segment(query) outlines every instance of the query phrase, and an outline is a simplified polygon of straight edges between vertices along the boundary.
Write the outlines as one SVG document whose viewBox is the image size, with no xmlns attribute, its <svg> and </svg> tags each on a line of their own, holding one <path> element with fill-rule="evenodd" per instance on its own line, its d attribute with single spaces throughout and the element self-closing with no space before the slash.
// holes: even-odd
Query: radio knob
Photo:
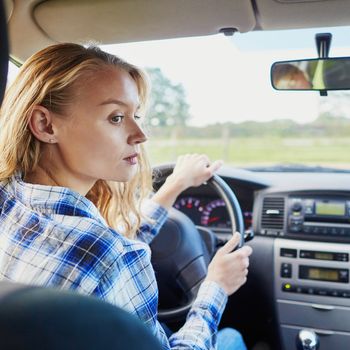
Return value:
<svg viewBox="0 0 350 350">
<path fill-rule="evenodd" d="M 300 202 L 294 202 L 292 206 L 292 210 L 296 212 L 300 212 L 302 210 L 302 206 Z"/>
</svg>

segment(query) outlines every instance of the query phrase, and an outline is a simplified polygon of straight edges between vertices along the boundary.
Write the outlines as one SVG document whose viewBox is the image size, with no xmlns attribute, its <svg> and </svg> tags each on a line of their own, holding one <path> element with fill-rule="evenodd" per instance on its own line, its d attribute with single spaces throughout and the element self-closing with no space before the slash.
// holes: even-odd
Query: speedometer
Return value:
<svg viewBox="0 0 350 350">
<path fill-rule="evenodd" d="M 226 228 L 230 227 L 230 222 L 225 203 L 222 199 L 218 199 L 210 202 L 206 205 L 203 211 L 201 218 L 201 225 L 222 228 Z"/>
<path fill-rule="evenodd" d="M 179 199 L 175 202 L 174 207 L 179 210 L 183 213 L 186 214 L 197 226 L 201 221 L 201 216 L 203 211 L 203 207 L 201 203 L 200 199 L 194 197 L 188 196 L 189 197 L 184 197 Z"/>
</svg>

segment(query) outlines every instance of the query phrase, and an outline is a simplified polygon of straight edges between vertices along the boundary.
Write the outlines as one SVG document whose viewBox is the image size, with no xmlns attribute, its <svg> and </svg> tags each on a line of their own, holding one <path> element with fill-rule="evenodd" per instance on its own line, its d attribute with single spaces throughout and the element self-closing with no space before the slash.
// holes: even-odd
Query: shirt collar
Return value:
<svg viewBox="0 0 350 350">
<path fill-rule="evenodd" d="M 9 184 L 16 197 L 24 204 L 39 212 L 50 214 L 58 214 L 72 216 L 79 216 L 97 219 L 99 221 L 105 223 L 105 221 L 96 207 L 91 201 L 77 192 L 65 187 L 34 184 L 24 182 L 22 178 L 22 174 L 17 172 L 13 176 Z"/>
</svg>

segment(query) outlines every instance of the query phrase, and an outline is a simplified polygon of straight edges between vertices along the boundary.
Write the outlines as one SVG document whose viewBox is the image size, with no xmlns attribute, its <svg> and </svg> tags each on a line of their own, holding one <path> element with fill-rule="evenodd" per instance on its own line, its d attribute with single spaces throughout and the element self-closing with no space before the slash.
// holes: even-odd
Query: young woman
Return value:
<svg viewBox="0 0 350 350">
<path fill-rule="evenodd" d="M 141 127 L 144 116 L 148 90 L 144 74 L 137 68 L 95 47 L 86 48 L 75 44 L 59 44 L 47 48 L 33 55 L 23 66 L 17 78 L 7 92 L 1 112 L 0 125 L 0 242 L 0 275 L 2 279 L 20 282 L 75 290 L 83 294 L 93 295 L 122 307 L 136 315 L 151 329 L 166 349 L 212 349 L 216 347 L 216 331 L 228 296 L 235 292 L 246 280 L 250 247 L 244 247 L 232 253 L 238 242 L 237 235 L 218 251 L 208 269 L 208 274 L 202 285 L 184 326 L 168 339 L 157 320 L 158 292 L 148 245 L 166 219 L 167 208 L 171 207 L 179 193 L 191 186 L 198 186 L 211 177 L 214 171 L 220 166 L 219 162 L 210 163 L 205 155 L 188 155 L 180 157 L 172 174 L 158 192 L 149 200 L 151 189 L 150 169 L 142 144 L 147 139 Z M 244 345 L 238 333 L 232 330 L 222 336 L 232 349 L 245 349 Z"/>
</svg>

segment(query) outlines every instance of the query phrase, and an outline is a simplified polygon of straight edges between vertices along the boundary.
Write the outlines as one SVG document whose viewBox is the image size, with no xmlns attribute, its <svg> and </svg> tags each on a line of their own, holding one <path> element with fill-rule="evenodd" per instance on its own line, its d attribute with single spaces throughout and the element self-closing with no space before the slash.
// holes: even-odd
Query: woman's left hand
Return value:
<svg viewBox="0 0 350 350">
<path fill-rule="evenodd" d="M 168 177 L 163 185 L 154 196 L 153 200 L 164 207 L 169 208 L 173 205 L 178 195 L 189 187 L 198 187 L 212 177 L 216 170 L 218 170 L 222 164 L 222 161 L 216 161 L 211 164 L 209 158 L 203 154 L 187 154 L 179 157 L 177 161 L 172 174 Z"/>
</svg>

